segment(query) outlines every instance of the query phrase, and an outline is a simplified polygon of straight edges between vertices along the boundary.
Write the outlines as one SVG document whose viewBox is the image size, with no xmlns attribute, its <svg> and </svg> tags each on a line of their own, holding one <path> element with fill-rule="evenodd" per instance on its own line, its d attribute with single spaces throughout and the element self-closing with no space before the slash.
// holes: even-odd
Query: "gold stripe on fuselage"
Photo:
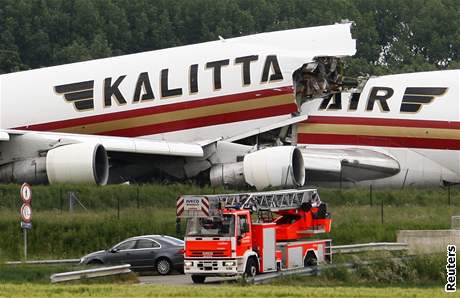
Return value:
<svg viewBox="0 0 460 298">
<path fill-rule="evenodd" d="M 364 125 L 333 124 L 307 123 L 302 123 L 298 125 L 298 133 L 323 134 L 354 135 L 372 136 L 391 137 L 429 138 L 436 139 L 460 139 L 460 130 L 454 129 L 429 128 L 409 127 L 382 126 Z"/>
<path fill-rule="evenodd" d="M 226 113 L 239 112 L 250 110 L 270 107 L 292 103 L 295 103 L 294 98 L 291 94 L 285 94 L 283 95 L 273 96 L 233 102 L 180 110 L 168 112 L 158 113 L 142 116 L 137 116 L 129 118 L 82 125 L 58 129 L 54 131 L 60 132 L 85 133 L 90 134 L 144 126 L 191 119 L 217 115 Z"/>
</svg>

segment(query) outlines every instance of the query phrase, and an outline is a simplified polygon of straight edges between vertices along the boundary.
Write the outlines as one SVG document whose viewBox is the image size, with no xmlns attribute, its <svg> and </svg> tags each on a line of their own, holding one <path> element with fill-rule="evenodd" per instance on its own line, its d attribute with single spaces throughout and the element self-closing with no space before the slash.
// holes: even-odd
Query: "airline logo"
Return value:
<svg viewBox="0 0 460 298">
<path fill-rule="evenodd" d="M 79 111 L 90 110 L 94 108 L 94 80 L 90 80 L 92 81 L 87 81 L 75 83 L 60 85 L 54 87 L 55 92 L 59 94 L 63 94 L 65 100 L 74 104 L 74 107 Z"/>
<path fill-rule="evenodd" d="M 135 137 L 224 124 L 289 114 L 298 111 L 291 83 L 275 88 L 270 84 L 284 80 L 283 73 L 276 55 L 250 55 L 189 65 L 182 70 L 187 74 L 185 82 L 174 84 L 172 78 L 174 72 L 167 68 L 159 69 L 158 76 L 153 77 L 155 72 L 139 72 L 132 84 L 128 84 L 128 74 L 78 82 L 67 82 L 52 87 L 56 94 L 73 107 L 79 117 L 42 123 L 37 123 L 15 128 L 28 130 L 107 135 L 114 136 Z M 225 81 L 225 75 L 231 68 L 236 69 L 236 73 L 240 76 L 241 92 L 222 95 L 218 91 L 229 87 L 230 83 Z M 189 94 L 199 95 L 205 85 L 211 86 L 212 94 L 203 93 L 194 100 L 186 100 Z M 110 106 L 137 106 L 137 109 L 127 109 L 123 111 L 110 112 Z M 170 98 L 185 99 L 159 105 L 151 104 L 160 100 Z M 97 108 L 104 108 L 104 112 L 94 115 L 87 115 Z M 261 69 L 261 73 L 250 70 L 257 66 Z M 210 74 L 211 79 L 203 80 L 204 74 Z M 101 85 L 101 94 L 94 89 Z"/>
<path fill-rule="evenodd" d="M 364 113 L 359 117 L 352 117 L 348 115 L 332 116 L 323 114 L 311 116 L 305 122 L 298 124 L 298 142 L 302 144 L 356 145 L 363 146 L 395 147 L 414 148 L 460 150 L 460 122 L 423 119 L 408 119 L 404 117 L 366 117 Z M 406 87 L 399 108 L 399 113 L 418 113 L 426 106 L 445 94 L 449 88 L 443 87 Z M 394 97 L 394 89 L 387 87 L 373 87 L 370 91 L 363 111 L 379 110 L 383 113 L 391 111 L 388 104 Z M 335 97 L 334 102 L 326 104 L 327 99 L 322 101 L 323 110 L 342 109 L 341 97 Z M 351 95 L 348 110 L 358 110 L 359 94 Z"/>
<path fill-rule="evenodd" d="M 127 104 L 129 100 L 132 104 L 154 100 L 156 94 L 152 88 L 151 80 L 148 72 L 142 72 L 138 75 L 132 96 L 121 92 L 120 87 L 127 75 L 122 75 L 116 78 L 109 77 L 104 79 L 103 84 L 103 108 L 111 107 L 113 102 L 120 106 Z M 232 62 L 228 59 L 207 62 L 204 66 L 204 71 L 212 71 L 213 75 L 212 83 L 214 91 L 222 90 L 222 73 L 226 66 L 240 67 L 242 87 L 252 84 L 250 66 L 259 61 L 259 55 L 250 55 L 236 58 Z M 94 109 L 94 80 L 54 86 L 54 91 L 59 94 L 63 95 L 65 100 L 73 103 L 77 111 L 85 111 Z M 263 70 L 259 82 L 260 84 L 283 80 L 282 72 L 276 55 L 267 55 L 264 60 L 263 65 Z M 171 86 L 169 80 L 169 68 L 160 70 L 160 89 L 158 93 L 160 98 L 165 98 L 181 96 L 186 86 Z M 187 70 L 189 74 L 188 87 L 189 94 L 193 94 L 199 92 L 198 76 L 199 64 L 191 64 Z"/>
<path fill-rule="evenodd" d="M 446 87 L 407 87 L 403 96 L 400 107 L 400 113 L 418 113 L 424 105 L 430 104 L 434 99 L 443 95 L 447 92 L 448 88 Z M 371 112 L 375 109 L 380 109 L 381 112 L 390 112 L 390 108 L 387 102 L 392 99 L 394 94 L 394 89 L 389 87 L 372 87 L 369 93 L 365 107 L 365 111 Z M 342 93 L 338 93 L 323 99 L 318 109 L 323 110 L 337 111 L 342 109 Z M 350 98 L 348 106 L 348 111 L 355 111 L 358 109 L 358 105 L 361 93 L 353 93 Z"/>
<path fill-rule="evenodd" d="M 423 105 L 431 103 L 435 98 L 444 94 L 448 89 L 444 87 L 408 87 L 405 91 L 400 108 L 400 112 L 409 113 L 415 113 L 419 112 Z"/>
</svg>

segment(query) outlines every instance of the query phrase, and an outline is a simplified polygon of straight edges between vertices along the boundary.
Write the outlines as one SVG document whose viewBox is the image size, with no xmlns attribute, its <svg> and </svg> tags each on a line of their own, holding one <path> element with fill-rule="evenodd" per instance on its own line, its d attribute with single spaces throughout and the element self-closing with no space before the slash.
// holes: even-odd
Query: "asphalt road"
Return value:
<svg viewBox="0 0 460 298">
<path fill-rule="evenodd" d="M 189 275 L 177 274 L 173 275 L 159 276 L 161 275 L 145 276 L 139 276 L 138 278 L 141 284 L 147 284 L 170 285 L 192 285 L 193 283 Z M 236 277 L 208 277 L 205 282 L 205 284 L 213 285 L 218 284 L 225 282 L 236 282 Z"/>
</svg>

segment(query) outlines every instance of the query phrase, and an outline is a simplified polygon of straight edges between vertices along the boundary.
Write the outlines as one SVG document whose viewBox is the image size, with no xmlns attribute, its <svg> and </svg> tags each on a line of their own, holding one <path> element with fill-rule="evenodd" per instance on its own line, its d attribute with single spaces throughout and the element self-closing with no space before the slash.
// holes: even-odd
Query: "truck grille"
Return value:
<svg viewBox="0 0 460 298">
<path fill-rule="evenodd" d="M 218 262 L 216 261 L 212 262 L 208 262 L 204 263 L 201 262 L 197 264 L 198 269 L 204 271 L 217 271 L 219 269 Z"/>
<path fill-rule="evenodd" d="M 220 251 L 214 250 L 210 251 L 196 250 L 190 250 L 190 257 L 225 257 L 226 255 L 225 251 Z"/>
</svg>

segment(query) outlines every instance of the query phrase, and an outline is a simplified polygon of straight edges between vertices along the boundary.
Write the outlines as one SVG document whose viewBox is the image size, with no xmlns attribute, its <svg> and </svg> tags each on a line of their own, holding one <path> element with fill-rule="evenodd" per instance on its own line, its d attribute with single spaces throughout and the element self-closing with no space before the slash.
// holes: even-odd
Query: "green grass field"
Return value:
<svg viewBox="0 0 460 298">
<path fill-rule="evenodd" d="M 300 286 L 182 286 L 157 286 L 107 285 L 30 285 L 0 284 L 0 298 L 15 297 L 57 297 L 61 298 L 70 297 L 169 297 L 437 297 L 444 295 L 442 287 L 436 288 L 382 287 L 322 287 Z"/>
<path fill-rule="evenodd" d="M 29 234 L 29 258 L 78 258 L 89 252 L 106 248 L 127 237 L 145 234 L 164 234 L 175 235 L 175 199 L 181 194 L 196 193 L 230 192 L 222 189 L 201 188 L 190 185 L 173 184 L 173 185 L 114 186 L 98 187 L 84 185 L 78 186 L 36 186 L 33 191 L 33 229 Z M 322 200 L 327 202 L 333 219 L 332 233 L 323 237 L 331 237 L 335 244 L 342 244 L 385 241 L 395 241 L 397 229 L 446 229 L 450 227 L 451 215 L 460 214 L 460 190 L 453 188 L 451 194 L 452 206 L 447 206 L 447 193 L 445 189 L 430 189 L 382 190 L 373 190 L 373 206 L 370 206 L 369 189 L 336 190 L 320 189 Z M 0 259 L 16 260 L 22 258 L 22 232 L 19 226 L 19 210 L 20 202 L 18 196 L 19 187 L 15 185 L 0 185 L 0 252 Z M 68 202 L 60 197 L 60 193 L 66 194 L 69 189 L 79 191 L 79 198 L 88 210 L 76 207 L 73 213 L 68 212 Z M 380 201 L 384 200 L 384 224 L 381 223 Z M 118 201 L 121 207 L 118 212 Z"/>
</svg>

